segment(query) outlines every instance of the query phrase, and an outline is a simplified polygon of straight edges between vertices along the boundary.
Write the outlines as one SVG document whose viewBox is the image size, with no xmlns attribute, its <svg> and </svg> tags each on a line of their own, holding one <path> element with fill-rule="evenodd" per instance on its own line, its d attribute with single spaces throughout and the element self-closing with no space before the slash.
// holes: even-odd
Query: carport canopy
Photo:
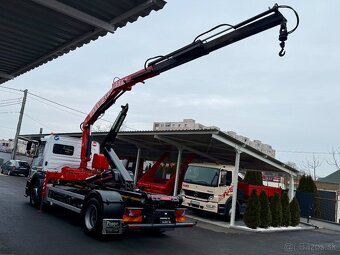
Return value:
<svg viewBox="0 0 340 255">
<path fill-rule="evenodd" d="M 221 131 L 214 129 L 207 129 L 205 130 L 186 130 L 164 131 L 127 131 L 119 132 L 114 145 L 114 149 L 120 157 L 136 157 L 138 148 L 142 149 L 139 157 L 154 161 L 160 158 L 164 152 L 169 152 L 171 161 L 175 161 L 177 158 L 178 148 L 183 149 L 183 158 L 193 153 L 196 154 L 196 162 L 213 162 L 223 164 L 234 164 L 237 149 L 242 152 L 240 163 L 240 169 L 245 170 L 260 170 L 266 172 L 283 172 L 292 175 L 296 175 L 298 171 L 290 166 L 244 143 Z M 107 134 L 106 132 L 92 132 L 93 140 L 101 143 Z M 21 135 L 20 138 L 26 140 L 39 140 L 40 137 L 49 134 L 28 134 L 26 135 Z M 55 133 L 58 135 L 76 137 L 81 138 L 81 132 L 77 133 Z"/>
<path fill-rule="evenodd" d="M 109 32 L 112 33 L 118 28 L 122 28 L 129 22 L 134 22 L 140 17 L 148 16 L 152 10 L 156 11 L 163 8 L 166 2 L 162 0 L 98 0 L 94 1 L 88 0 L 27 0 L 23 1 L 3 0 L 0 3 L 0 84 L 35 68 L 73 50 L 80 47 L 105 35 Z"/>
</svg>

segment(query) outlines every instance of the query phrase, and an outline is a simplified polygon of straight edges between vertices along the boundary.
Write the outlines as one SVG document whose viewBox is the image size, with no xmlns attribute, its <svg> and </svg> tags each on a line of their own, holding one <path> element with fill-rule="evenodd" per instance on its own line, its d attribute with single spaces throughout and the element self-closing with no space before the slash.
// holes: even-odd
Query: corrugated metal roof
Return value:
<svg viewBox="0 0 340 255">
<path fill-rule="evenodd" d="M 166 141 L 169 140 L 184 147 L 183 156 L 184 158 L 193 152 L 197 155 L 196 160 L 201 162 L 213 161 L 225 164 L 235 164 L 235 150 L 237 146 L 243 150 L 241 157 L 240 167 L 244 169 L 252 169 L 265 171 L 282 172 L 297 174 L 299 171 L 291 167 L 236 139 L 223 132 L 216 129 L 197 129 L 195 130 L 180 130 L 158 131 L 127 131 L 119 132 L 114 144 L 114 149 L 119 156 L 130 157 L 136 157 L 138 145 L 142 150 L 141 155 L 149 160 L 156 160 L 165 152 L 170 152 L 172 160 L 176 161 L 178 148 L 173 144 Z M 108 132 L 92 132 L 92 138 L 100 144 L 106 136 Z M 33 134 L 29 135 L 21 135 L 20 139 L 37 140 L 42 136 L 38 134 Z M 81 137 L 82 133 L 61 133 L 57 135 L 77 137 Z M 230 142 L 229 144 L 214 138 L 214 135 Z M 202 153 L 209 156 L 208 157 L 202 156 Z"/>
<path fill-rule="evenodd" d="M 320 178 L 317 180 L 318 182 L 327 183 L 340 184 L 340 170 L 338 170 L 329 175 L 323 178 Z"/>
<path fill-rule="evenodd" d="M 0 84 L 10 79 L 37 67 L 85 44 L 107 34 L 107 30 L 90 22 L 84 21 L 79 17 L 79 13 L 91 18 L 100 24 L 102 23 L 113 27 L 113 29 L 124 27 L 129 22 L 134 22 L 140 17 L 148 16 L 152 10 L 156 11 L 162 8 L 167 3 L 162 0 L 81 0 L 45 0 L 45 2 L 38 0 L 2 0 L 0 3 Z M 62 5 L 71 9 L 75 16 L 70 15 L 62 10 L 57 10 L 45 5 L 45 3 L 55 5 Z"/>
</svg>

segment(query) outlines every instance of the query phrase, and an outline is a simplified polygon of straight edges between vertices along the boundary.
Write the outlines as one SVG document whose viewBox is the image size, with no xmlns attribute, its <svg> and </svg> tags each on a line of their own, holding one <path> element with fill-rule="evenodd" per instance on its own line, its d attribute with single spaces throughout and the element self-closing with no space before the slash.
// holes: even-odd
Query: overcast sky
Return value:
<svg viewBox="0 0 340 255">
<path fill-rule="evenodd" d="M 127 130 L 151 130 L 154 121 L 181 121 L 185 118 L 193 118 L 198 122 L 208 126 L 218 126 L 222 131 L 232 130 L 253 140 L 256 139 L 271 145 L 277 151 L 277 158 L 283 162 L 292 161 L 303 169 L 305 160 L 311 161 L 313 153 L 323 162 L 317 173 L 320 177 L 335 171 L 326 162 L 332 149 L 340 149 L 340 121 L 338 116 L 340 105 L 340 47 L 339 18 L 340 1 L 313 1 L 309 0 L 293 1 L 286 0 L 277 3 L 294 6 L 300 17 L 300 25 L 296 32 L 290 35 L 286 44 L 286 55 L 282 59 L 277 55 L 280 49 L 278 40 L 279 26 L 270 30 L 221 49 L 202 58 L 164 73 L 136 87 L 118 100 L 116 107 L 112 107 L 103 118 L 114 121 L 121 104 L 129 103 L 130 109 L 126 120 Z M 114 76 L 122 77 L 141 69 L 146 59 L 153 56 L 166 54 L 191 42 L 199 34 L 221 23 L 235 24 L 259 13 L 274 5 L 276 1 L 174 0 L 168 2 L 164 8 L 117 31 L 10 81 L 2 85 L 18 89 L 27 89 L 31 92 L 88 113 L 97 101 L 109 90 Z M 38 133 L 41 126 L 46 132 L 77 132 L 85 116 L 81 114 L 69 112 L 62 108 L 37 101 L 34 97 L 28 96 L 21 134 Z M 20 105 L 0 107 L 0 138 L 14 138 Z M 23 95 L 0 87 L 0 101 L 15 98 Z M 296 21 L 293 14 L 288 10 L 281 11 L 288 19 L 288 30 L 294 27 Z"/>
</svg>

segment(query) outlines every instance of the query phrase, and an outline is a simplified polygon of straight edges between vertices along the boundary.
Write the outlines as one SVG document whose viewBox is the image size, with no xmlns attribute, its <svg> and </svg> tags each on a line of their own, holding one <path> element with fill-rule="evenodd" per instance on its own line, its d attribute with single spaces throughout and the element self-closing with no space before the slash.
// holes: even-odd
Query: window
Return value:
<svg viewBox="0 0 340 255">
<path fill-rule="evenodd" d="M 217 187 L 218 186 L 218 182 L 220 170 L 215 168 L 206 167 L 200 166 L 189 166 L 187 170 L 184 178 L 184 182 L 185 182 L 202 185 L 205 186 Z"/>
<path fill-rule="evenodd" d="M 28 163 L 23 161 L 20 161 L 18 162 L 20 167 L 29 168 L 29 164 Z"/>
<path fill-rule="evenodd" d="M 71 156 L 73 155 L 74 151 L 74 147 L 72 146 L 60 144 L 54 144 L 53 149 L 53 153 L 56 154 Z"/>
</svg>

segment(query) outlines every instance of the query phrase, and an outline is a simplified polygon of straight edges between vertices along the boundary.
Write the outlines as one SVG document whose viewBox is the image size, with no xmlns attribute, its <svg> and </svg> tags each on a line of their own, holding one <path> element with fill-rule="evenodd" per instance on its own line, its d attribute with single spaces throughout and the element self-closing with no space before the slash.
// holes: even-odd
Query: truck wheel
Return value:
<svg viewBox="0 0 340 255">
<path fill-rule="evenodd" d="M 91 236 L 100 237 L 102 232 L 102 221 L 103 213 L 102 207 L 99 202 L 96 198 L 91 198 L 85 205 L 83 213 L 83 225 L 85 233 Z"/>
<path fill-rule="evenodd" d="M 40 181 L 37 178 L 33 183 L 31 187 L 30 200 L 30 204 L 34 207 L 38 208 L 40 206 L 41 202 L 42 185 Z"/>
<path fill-rule="evenodd" d="M 227 221 L 230 221 L 231 217 L 231 212 L 232 204 L 231 202 L 227 204 L 226 207 L 226 211 L 225 216 Z M 238 218 L 239 216 L 239 206 L 236 202 L 236 213 L 235 218 Z"/>
</svg>

